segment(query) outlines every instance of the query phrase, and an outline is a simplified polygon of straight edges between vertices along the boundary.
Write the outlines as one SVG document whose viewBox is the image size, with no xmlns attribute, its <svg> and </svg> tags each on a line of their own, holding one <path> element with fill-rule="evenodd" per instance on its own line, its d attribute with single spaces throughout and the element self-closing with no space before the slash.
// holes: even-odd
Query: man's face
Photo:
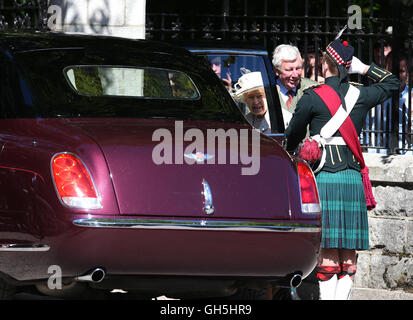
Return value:
<svg viewBox="0 0 413 320">
<path fill-rule="evenodd" d="M 302 62 L 301 60 L 298 56 L 297 59 L 293 61 L 283 61 L 281 65 L 281 70 L 276 70 L 276 73 L 282 83 L 286 89 L 291 90 L 295 89 L 298 85 L 300 81 L 302 74 Z"/>
<path fill-rule="evenodd" d="M 265 94 L 264 90 L 260 89 L 258 90 L 251 91 L 246 93 L 245 96 L 246 103 L 251 113 L 252 113 L 256 116 L 264 116 L 267 110 L 267 106 Z"/>
</svg>

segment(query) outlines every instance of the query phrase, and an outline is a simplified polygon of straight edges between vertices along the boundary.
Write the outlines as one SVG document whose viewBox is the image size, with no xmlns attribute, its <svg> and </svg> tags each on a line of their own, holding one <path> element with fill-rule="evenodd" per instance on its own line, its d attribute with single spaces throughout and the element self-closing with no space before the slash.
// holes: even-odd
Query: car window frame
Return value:
<svg viewBox="0 0 413 320">
<path fill-rule="evenodd" d="M 276 85 L 276 78 L 268 52 L 263 49 L 259 49 L 217 48 L 211 48 L 191 46 L 186 46 L 187 49 L 197 56 L 218 55 L 245 55 L 258 56 L 263 59 L 264 64 L 267 75 L 266 76 L 269 82 L 269 88 L 265 87 L 266 93 L 270 93 L 267 96 L 268 108 L 271 126 L 271 133 L 266 133 L 267 136 L 274 137 L 280 137 L 284 135 L 285 128 L 280 101 Z"/>
<path fill-rule="evenodd" d="M 119 99 L 126 98 L 128 99 L 161 100 L 198 101 L 202 99 L 199 89 L 196 85 L 192 78 L 186 73 L 182 71 L 178 70 L 156 67 L 148 67 L 124 65 L 102 64 L 79 64 L 77 65 L 69 65 L 63 68 L 62 72 L 65 79 L 68 84 L 73 91 L 78 95 L 86 97 L 101 98 L 112 98 Z M 67 70 L 74 67 L 106 67 L 113 68 L 136 69 L 153 69 L 167 71 L 184 74 L 190 81 L 195 89 L 197 94 L 196 98 L 165 97 L 148 97 L 142 96 L 120 95 L 110 95 L 106 94 L 102 95 L 90 95 L 82 93 L 74 87 L 72 83 L 67 74 Z"/>
</svg>

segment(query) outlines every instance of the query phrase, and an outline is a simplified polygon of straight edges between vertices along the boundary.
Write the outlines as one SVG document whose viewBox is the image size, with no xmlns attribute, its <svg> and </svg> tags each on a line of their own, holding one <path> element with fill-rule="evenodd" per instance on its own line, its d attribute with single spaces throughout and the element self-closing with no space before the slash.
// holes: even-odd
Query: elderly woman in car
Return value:
<svg viewBox="0 0 413 320">
<path fill-rule="evenodd" d="M 271 133 L 270 121 L 266 96 L 264 87 L 262 77 L 260 72 L 248 72 L 248 71 L 243 74 L 235 85 L 235 100 L 238 102 L 245 103 L 248 108 L 248 112 L 245 117 L 253 127 L 264 133 Z"/>
</svg>

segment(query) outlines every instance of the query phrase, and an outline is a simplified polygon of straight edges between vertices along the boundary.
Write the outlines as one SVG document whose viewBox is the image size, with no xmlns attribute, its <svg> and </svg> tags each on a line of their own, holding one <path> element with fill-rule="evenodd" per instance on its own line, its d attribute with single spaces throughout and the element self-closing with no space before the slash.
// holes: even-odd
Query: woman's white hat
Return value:
<svg viewBox="0 0 413 320">
<path fill-rule="evenodd" d="M 236 100 L 241 102 L 245 102 L 244 95 L 246 93 L 253 90 L 259 89 L 264 87 L 261 72 L 251 72 L 248 70 L 242 67 L 241 72 L 244 73 L 238 80 L 238 82 L 234 85 L 235 93 L 234 95 Z"/>
</svg>

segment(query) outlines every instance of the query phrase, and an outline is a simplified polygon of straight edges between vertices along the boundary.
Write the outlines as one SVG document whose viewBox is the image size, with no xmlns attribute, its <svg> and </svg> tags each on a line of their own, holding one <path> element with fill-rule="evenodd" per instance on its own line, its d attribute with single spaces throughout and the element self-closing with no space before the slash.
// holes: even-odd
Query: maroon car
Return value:
<svg viewBox="0 0 413 320">
<path fill-rule="evenodd" d="M 184 49 L 154 42 L 107 37 L 49 34 L 0 34 L 0 225 L 0 298 L 8 297 L 15 289 L 35 285 L 44 295 L 78 297 L 84 291 L 121 289 L 148 297 L 163 295 L 180 298 L 231 296 L 239 289 L 264 288 L 273 285 L 297 286 L 314 268 L 320 248 L 320 206 L 313 174 L 307 165 L 290 157 L 281 144 L 282 134 L 268 137 L 252 129 L 222 84 L 205 62 Z"/>
</svg>

